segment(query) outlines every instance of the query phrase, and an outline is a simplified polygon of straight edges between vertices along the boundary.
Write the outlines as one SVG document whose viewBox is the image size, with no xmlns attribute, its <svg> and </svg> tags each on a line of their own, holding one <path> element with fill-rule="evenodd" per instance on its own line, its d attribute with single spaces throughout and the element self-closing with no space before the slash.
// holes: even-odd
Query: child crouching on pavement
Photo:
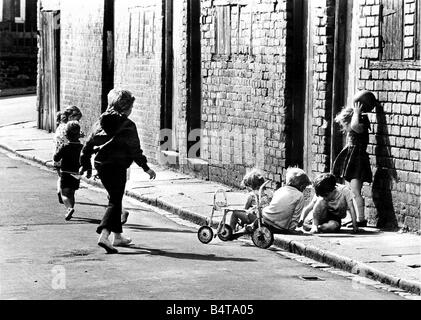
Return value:
<svg viewBox="0 0 421 320">
<path fill-rule="evenodd" d="M 67 212 L 65 216 L 65 220 L 70 220 L 74 212 L 75 196 L 75 191 L 79 189 L 80 181 L 78 178 L 79 165 L 79 161 L 82 145 L 79 140 L 81 132 L 79 123 L 76 120 L 68 121 L 65 127 L 65 136 L 68 141 L 61 145 L 54 155 L 54 161 L 59 162 L 61 159 L 60 176 L 60 193 L 64 204 L 67 209 Z"/>
<path fill-rule="evenodd" d="M 308 214 L 312 211 L 313 216 L 311 228 L 307 225 L 302 226 L 305 228 L 310 229 L 310 233 L 318 233 L 316 232 L 330 233 L 339 231 L 341 227 L 341 219 L 345 218 L 348 210 L 350 211 L 353 227 L 353 233 L 358 231 L 356 215 L 356 209 L 353 201 L 354 195 L 348 186 L 337 184 L 334 175 L 330 173 L 324 173 L 314 179 L 313 184 L 315 191 L 315 195 L 311 201 L 303 210 L 300 221 L 300 225 L 304 221 Z"/>
<path fill-rule="evenodd" d="M 258 218 L 254 210 L 257 204 L 255 200 L 257 196 L 259 190 L 265 181 L 263 174 L 264 173 L 257 169 L 254 169 L 245 175 L 242 181 L 242 185 L 245 186 L 249 193 L 244 209 L 245 210 L 234 210 L 232 213 L 229 224 L 233 231 L 235 232 L 238 227 L 244 227 L 249 224 L 251 224 Z M 265 201 L 267 205 L 268 201 L 266 197 L 261 197 L 264 199 L 261 199 L 262 206 L 265 206 Z M 240 233 L 243 230 L 239 230 Z"/>
<path fill-rule="evenodd" d="M 311 182 L 308 176 L 302 169 L 295 167 L 289 167 L 286 172 L 286 185 L 275 191 L 272 200 L 268 206 L 263 209 L 262 214 L 264 223 L 272 228 L 276 233 L 295 233 L 297 228 L 301 212 L 304 206 L 304 197 L 303 192 Z"/>
</svg>

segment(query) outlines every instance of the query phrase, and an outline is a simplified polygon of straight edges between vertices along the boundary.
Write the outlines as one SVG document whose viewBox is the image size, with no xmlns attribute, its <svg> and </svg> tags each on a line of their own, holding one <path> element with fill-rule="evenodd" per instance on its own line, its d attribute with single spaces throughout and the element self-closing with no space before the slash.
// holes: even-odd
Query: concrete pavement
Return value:
<svg viewBox="0 0 421 320">
<path fill-rule="evenodd" d="M 415 234 L 392 232 L 385 232 L 375 228 L 366 227 L 360 234 L 352 234 L 347 228 L 336 234 L 302 235 L 275 235 L 275 241 L 274 245 L 291 252 L 322 262 L 349 272 L 388 284 L 400 289 L 420 295 L 421 290 L 421 237 Z M 226 191 L 229 206 L 241 208 L 245 204 L 246 193 L 218 183 L 202 180 L 155 165 L 150 165 L 157 173 L 157 179 L 151 182 L 142 169 L 132 166 L 129 180 L 127 184 L 126 195 L 167 210 L 199 225 L 203 225 L 211 213 L 213 202 L 213 195 L 216 190 L 221 188 Z M 34 161 L 52 169 L 52 161 L 53 147 L 52 138 L 53 134 L 37 129 L 34 121 L 0 127 L 0 147 L 28 160 Z M 94 185 L 101 186 L 99 181 L 83 178 L 86 182 Z M 216 219 L 222 215 L 217 211 Z M 221 241 L 217 239 L 212 241 Z"/>
</svg>

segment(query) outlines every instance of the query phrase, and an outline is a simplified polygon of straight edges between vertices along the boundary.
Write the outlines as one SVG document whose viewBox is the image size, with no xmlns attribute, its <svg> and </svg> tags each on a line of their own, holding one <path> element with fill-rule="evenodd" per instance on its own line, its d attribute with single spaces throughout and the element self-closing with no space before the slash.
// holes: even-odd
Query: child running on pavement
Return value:
<svg viewBox="0 0 421 320">
<path fill-rule="evenodd" d="M 140 146 L 140 142 L 136 125 L 129 117 L 133 110 L 135 98 L 130 91 L 121 89 L 112 89 L 108 94 L 108 105 L 107 109 L 93 126 L 81 153 L 81 163 L 80 174 L 86 172 L 88 179 L 92 174 L 92 168 L 91 157 L 95 152 L 94 165 L 100 179 L 108 194 L 108 205 L 100 224 L 96 230 L 99 236 L 97 244 L 109 253 L 118 253 L 116 246 L 129 246 L 132 240 L 123 236 L 122 221 L 122 204 L 127 178 L 127 170 L 134 161 L 139 166 L 149 175 L 150 179 L 155 179 L 157 173 L 148 166 L 147 159 Z M 108 238 L 112 232 L 114 238 L 112 243 Z"/>
<path fill-rule="evenodd" d="M 59 150 L 61 146 L 68 142 L 68 141 L 65 135 L 66 125 L 69 121 L 78 121 L 82 118 L 82 114 L 79 108 L 75 106 L 70 106 L 65 109 L 57 114 L 57 119 L 58 126 L 57 126 L 53 140 L 54 140 L 54 154 Z M 63 203 L 60 190 L 60 167 L 61 163 L 56 161 L 55 160 L 54 165 L 58 174 L 57 187 L 57 192 L 59 203 Z M 81 137 L 83 137 L 83 133 L 80 133 Z"/>
<path fill-rule="evenodd" d="M 75 191 L 79 189 L 80 181 L 75 175 L 78 176 L 80 154 L 83 147 L 79 140 L 80 136 L 80 126 L 78 122 L 73 120 L 68 122 L 65 127 L 65 136 L 68 141 L 61 145 L 54 155 L 54 161 L 61 161 L 60 174 L 60 193 L 64 204 L 67 209 L 67 212 L 65 216 L 65 220 L 70 220 L 74 212 L 75 198 Z"/>
<path fill-rule="evenodd" d="M 350 187 L 336 183 L 336 179 L 334 175 L 330 173 L 324 173 L 315 178 L 313 184 L 316 193 L 311 201 L 303 210 L 300 220 L 301 225 L 311 210 L 313 215 L 311 227 L 305 224 L 304 228 L 310 229 L 310 233 L 318 233 L 316 232 L 330 233 L 339 231 L 341 227 L 341 219 L 345 218 L 348 210 L 350 211 L 353 227 L 353 233 L 358 231 L 355 206 L 353 201 L 354 195 L 351 190 Z"/>
<path fill-rule="evenodd" d="M 273 228 L 276 232 L 285 233 L 294 233 L 296 228 L 297 227 L 301 212 L 304 206 L 304 197 L 303 192 L 307 186 L 311 184 L 310 180 L 306 173 L 301 169 L 296 167 L 289 167 L 286 172 L 286 185 L 278 189 L 274 194 L 272 200 L 268 206 L 264 208 L 262 213 L 263 217 L 263 222 Z"/>
</svg>

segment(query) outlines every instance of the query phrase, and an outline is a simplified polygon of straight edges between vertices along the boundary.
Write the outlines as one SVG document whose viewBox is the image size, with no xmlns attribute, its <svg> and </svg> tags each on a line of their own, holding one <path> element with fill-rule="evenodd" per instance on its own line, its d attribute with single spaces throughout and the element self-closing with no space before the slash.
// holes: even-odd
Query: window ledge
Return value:
<svg viewBox="0 0 421 320">
<path fill-rule="evenodd" d="M 408 61 L 403 60 L 399 61 L 371 61 L 370 64 L 370 69 L 403 69 L 401 68 L 408 69 L 414 69 L 418 70 L 421 69 L 421 61 L 419 60 L 414 60 Z"/>
</svg>

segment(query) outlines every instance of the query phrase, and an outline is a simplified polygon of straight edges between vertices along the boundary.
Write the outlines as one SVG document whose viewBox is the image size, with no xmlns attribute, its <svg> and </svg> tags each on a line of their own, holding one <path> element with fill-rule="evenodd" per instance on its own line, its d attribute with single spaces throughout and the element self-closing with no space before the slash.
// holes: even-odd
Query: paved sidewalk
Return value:
<svg viewBox="0 0 421 320">
<path fill-rule="evenodd" d="M 421 286 L 421 237 L 415 234 L 391 232 L 386 232 L 373 228 L 366 227 L 360 234 L 352 234 L 346 229 L 336 234 L 304 235 L 275 235 L 275 245 L 285 250 L 305 256 L 355 274 L 376 280 L 419 295 Z M 130 174 L 130 178 L 127 184 L 126 194 L 158 207 L 163 208 L 202 226 L 211 213 L 214 193 L 219 187 L 226 191 L 229 206 L 242 208 L 247 197 L 244 191 L 235 189 L 218 183 L 201 180 L 190 176 L 152 165 L 157 174 L 156 180 L 150 181 L 142 169 L 132 166 Z M 22 157 L 52 168 L 53 134 L 37 129 L 35 121 L 0 127 L 0 147 Z M 88 183 L 100 185 L 98 181 L 83 179 Z"/>
</svg>

